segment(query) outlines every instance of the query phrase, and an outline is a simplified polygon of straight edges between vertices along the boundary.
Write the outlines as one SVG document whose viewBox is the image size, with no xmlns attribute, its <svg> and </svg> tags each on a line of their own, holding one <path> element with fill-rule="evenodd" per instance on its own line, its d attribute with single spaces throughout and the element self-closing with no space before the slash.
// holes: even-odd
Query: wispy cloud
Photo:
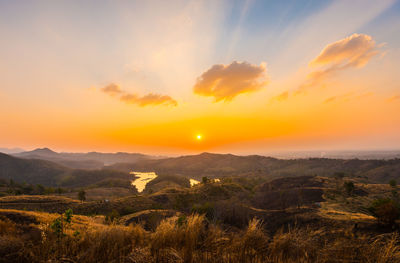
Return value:
<svg viewBox="0 0 400 263">
<path fill-rule="evenodd" d="M 280 94 L 275 96 L 270 99 L 270 102 L 278 101 L 279 102 L 287 100 L 289 96 L 289 92 L 287 91 L 285 91 L 281 93 Z"/>
<path fill-rule="evenodd" d="M 239 62 L 235 61 L 228 65 L 219 64 L 213 65 L 213 66 L 199 77 L 193 89 L 196 95 L 215 97 L 215 102 L 222 101 L 230 101 L 238 95 L 244 93 L 254 92 L 259 90 L 268 83 L 266 66 L 265 62 L 258 66 L 245 62 Z"/>
<path fill-rule="evenodd" d="M 354 34 L 349 37 L 340 40 L 330 44 L 325 47 L 322 51 L 317 58 L 310 62 L 311 66 L 325 65 L 345 67 L 361 67 L 365 65 L 373 56 L 379 53 L 376 47 L 375 41 L 373 40 L 371 36 L 363 34 Z"/>
<path fill-rule="evenodd" d="M 101 91 L 110 95 L 111 96 L 113 96 L 118 95 L 122 93 L 122 91 L 119 86 L 113 83 L 110 84 L 102 88 Z"/>
<path fill-rule="evenodd" d="M 151 93 L 141 96 L 123 91 L 117 84 L 112 83 L 102 88 L 101 87 L 101 91 L 113 97 L 118 96 L 119 100 L 126 103 L 131 104 L 135 104 L 142 107 L 152 105 L 178 106 L 178 104 L 176 100 L 167 95 L 163 95 Z"/>
<path fill-rule="evenodd" d="M 363 34 L 355 34 L 327 45 L 316 58 L 309 63 L 309 66 L 317 69 L 308 74 L 307 79 L 298 89 L 295 94 L 304 93 L 308 88 L 322 84 L 326 79 L 339 72 L 351 68 L 360 68 L 366 65 L 372 57 L 380 53 L 378 48 L 382 45 L 377 45 L 371 36 Z"/>
<path fill-rule="evenodd" d="M 332 96 L 324 100 L 324 104 L 327 104 L 335 102 L 346 102 L 352 100 L 361 99 L 369 97 L 374 95 L 374 93 L 372 92 L 367 92 L 360 94 L 355 94 L 354 92 L 351 92 L 341 95 Z"/>
<path fill-rule="evenodd" d="M 178 105 L 176 100 L 175 100 L 169 96 L 165 95 L 162 95 L 150 93 L 146 95 L 141 97 L 133 94 L 125 94 L 120 97 L 120 100 L 125 102 L 129 104 L 136 104 L 140 106 L 155 105 L 167 105 L 176 106 Z"/>
<path fill-rule="evenodd" d="M 350 99 L 353 95 L 353 93 L 351 92 L 346 94 L 340 95 L 332 96 L 324 100 L 325 105 L 326 104 L 339 101 L 346 101 Z"/>
<path fill-rule="evenodd" d="M 400 100 L 400 95 L 395 95 L 390 97 L 385 101 L 390 102 L 396 101 Z"/>
</svg>

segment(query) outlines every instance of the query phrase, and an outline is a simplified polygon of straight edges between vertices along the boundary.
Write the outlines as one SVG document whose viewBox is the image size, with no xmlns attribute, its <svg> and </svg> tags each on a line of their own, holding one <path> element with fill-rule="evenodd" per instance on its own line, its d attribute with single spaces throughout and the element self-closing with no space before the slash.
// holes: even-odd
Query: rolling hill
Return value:
<svg viewBox="0 0 400 263">
<path fill-rule="evenodd" d="M 24 182 L 28 184 L 41 184 L 45 186 L 81 187 L 87 186 L 100 183 L 106 183 L 111 180 L 117 180 L 129 186 L 133 176 L 126 172 L 102 169 L 94 170 L 72 169 L 50 161 L 35 159 L 27 159 L 17 158 L 6 154 L 0 153 L 0 179 L 8 180 L 12 179 L 13 181 L 21 183 Z"/>
<path fill-rule="evenodd" d="M 101 153 L 97 152 L 81 153 L 67 153 L 63 152 L 59 153 L 47 148 L 39 148 L 32 151 L 28 151 L 12 154 L 16 157 L 30 159 L 39 159 L 51 161 L 62 165 L 70 168 L 83 169 L 98 169 L 103 168 L 104 165 L 110 165 L 116 163 L 127 162 L 132 163 L 136 162 L 140 160 L 153 159 L 158 157 L 156 157 L 138 153 L 125 153 L 121 152 L 115 153 Z"/>
<path fill-rule="evenodd" d="M 288 176 L 298 176 L 309 175 L 330 176 L 340 173 L 344 173 L 348 176 L 358 177 L 370 182 L 385 183 L 392 179 L 400 180 L 400 159 L 384 160 L 334 159 L 320 158 L 298 159 L 285 160 L 255 155 L 245 156 L 240 156 L 229 154 L 223 154 L 201 153 L 203 154 L 185 156 L 155 160 L 141 160 L 134 163 L 121 163 L 108 166 L 107 169 L 111 169 L 123 171 L 155 172 L 160 175 L 176 175 L 191 178 L 200 179 L 204 176 L 215 178 L 234 176 L 262 176 L 270 179 Z"/>
</svg>

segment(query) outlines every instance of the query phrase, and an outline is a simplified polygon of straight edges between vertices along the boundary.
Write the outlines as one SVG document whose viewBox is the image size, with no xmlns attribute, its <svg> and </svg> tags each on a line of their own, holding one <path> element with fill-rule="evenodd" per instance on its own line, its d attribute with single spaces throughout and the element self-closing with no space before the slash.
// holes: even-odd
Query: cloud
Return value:
<svg viewBox="0 0 400 263">
<path fill-rule="evenodd" d="M 327 45 L 316 58 L 309 63 L 309 66 L 314 68 L 318 66 L 318 69 L 313 71 L 309 74 L 308 74 L 306 82 L 301 85 L 296 92 L 296 94 L 302 93 L 307 90 L 307 88 L 314 86 L 319 85 L 334 74 L 349 68 L 360 68 L 364 66 L 369 62 L 371 58 L 380 53 L 378 49 L 381 45 L 377 45 L 371 36 L 363 34 L 353 34 L 353 35 Z"/>
<path fill-rule="evenodd" d="M 136 95 L 126 93 L 128 94 L 121 95 L 120 100 L 129 104 L 136 104 L 143 107 L 143 106 L 152 105 L 167 105 L 176 106 L 178 105 L 176 100 L 175 100 L 169 96 L 150 93 L 144 96 L 140 97 Z"/>
<path fill-rule="evenodd" d="M 335 42 L 328 45 L 324 48 L 317 58 L 310 62 L 310 66 L 327 65 L 325 64 L 344 67 L 361 67 L 367 64 L 368 61 L 375 55 L 379 53 L 376 47 L 375 41 L 373 40 L 371 36 L 363 34 L 353 34 L 351 36 Z"/>
<path fill-rule="evenodd" d="M 280 94 L 271 98 L 270 101 L 271 102 L 275 101 L 279 101 L 279 102 L 287 100 L 289 96 L 289 92 L 287 91 L 285 91 Z"/>
<path fill-rule="evenodd" d="M 259 66 L 244 62 L 239 62 L 235 61 L 228 65 L 218 64 L 213 66 L 199 77 L 193 89 L 195 94 L 206 96 L 214 97 L 215 102 L 224 101 L 230 101 L 240 94 L 245 93 L 254 92 L 259 90 L 268 83 L 266 71 L 266 64 L 263 63 Z"/>
<path fill-rule="evenodd" d="M 119 86 L 113 83 L 110 84 L 102 88 L 101 91 L 108 94 L 112 96 L 118 95 L 122 93 L 122 91 Z"/>
<path fill-rule="evenodd" d="M 103 92 L 113 97 L 119 96 L 119 100 L 124 102 L 128 104 L 135 104 L 142 107 L 152 105 L 176 106 L 178 105 L 177 101 L 170 97 L 170 96 L 151 93 L 141 96 L 123 91 L 117 84 L 111 83 L 100 90 Z"/>
<path fill-rule="evenodd" d="M 357 100 L 366 98 L 374 95 L 374 93 L 372 92 L 368 92 L 360 94 L 357 95 L 352 92 L 347 93 L 342 95 L 333 96 L 328 98 L 323 102 L 326 104 L 334 102 L 342 102 L 342 101 L 346 102 L 352 100 Z"/>
<path fill-rule="evenodd" d="M 326 104 L 338 101 L 344 101 L 342 100 L 346 101 L 350 100 L 352 98 L 353 94 L 351 91 L 350 93 L 346 93 L 348 94 L 333 96 L 328 98 L 323 102 Z"/>
<path fill-rule="evenodd" d="M 392 102 L 398 100 L 400 100 L 400 95 L 395 95 L 387 99 L 387 102 Z"/>
</svg>

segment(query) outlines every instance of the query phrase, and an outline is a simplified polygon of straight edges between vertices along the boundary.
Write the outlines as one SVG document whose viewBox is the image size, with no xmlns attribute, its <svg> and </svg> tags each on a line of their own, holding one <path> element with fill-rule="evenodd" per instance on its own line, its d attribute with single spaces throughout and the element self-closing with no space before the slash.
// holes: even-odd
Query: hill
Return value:
<svg viewBox="0 0 400 263">
<path fill-rule="evenodd" d="M 70 168 L 83 169 L 98 169 L 103 168 L 104 165 L 110 165 L 116 163 L 126 162 L 133 163 L 140 160 L 153 159 L 157 157 L 142 154 L 138 153 L 125 153 L 121 152 L 115 153 L 101 153 L 97 152 L 81 153 L 67 153 L 63 152 L 59 153 L 47 148 L 39 148 L 32 151 L 27 151 L 13 154 L 16 157 L 28 159 L 39 159 L 51 161 L 65 166 Z"/>
<path fill-rule="evenodd" d="M 122 185 L 130 186 L 130 182 L 134 177 L 128 173 L 119 171 L 99 169 L 97 170 L 72 169 L 50 161 L 35 159 L 23 159 L 0 153 L 0 179 L 8 181 L 12 180 L 17 183 L 36 184 L 41 184 L 45 186 L 81 187 L 97 184 L 104 186 L 117 183 L 121 186 Z"/>
<path fill-rule="evenodd" d="M 52 185 L 56 185 L 59 178 L 61 178 L 69 169 L 65 167 L 55 163 L 49 161 L 32 159 L 24 159 L 16 158 L 6 154 L 0 153 L 0 178 L 3 179 L 10 180 L 11 179 L 17 182 L 24 182 L 35 184 Z"/>
<path fill-rule="evenodd" d="M 304 176 L 311 175 L 330 176 L 343 173 L 349 176 L 362 178 L 366 181 L 378 183 L 386 183 L 392 179 L 400 180 L 400 159 L 384 160 L 334 159 L 320 158 L 298 159 L 285 160 L 255 155 L 247 156 L 238 156 L 230 154 L 223 154 L 201 153 L 203 154 L 153 160 L 141 160 L 134 163 L 121 163 L 108 166 L 107 169 L 111 169 L 123 171 L 155 172 L 159 175 L 175 175 L 190 178 L 200 179 L 204 176 L 216 178 L 235 176 L 262 176 L 269 179 L 290 176 Z"/>
</svg>

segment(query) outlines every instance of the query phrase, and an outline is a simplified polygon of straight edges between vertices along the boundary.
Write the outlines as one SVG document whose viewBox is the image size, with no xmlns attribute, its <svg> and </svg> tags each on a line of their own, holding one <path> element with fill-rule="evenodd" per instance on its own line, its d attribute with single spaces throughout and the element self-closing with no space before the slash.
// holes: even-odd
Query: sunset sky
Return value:
<svg viewBox="0 0 400 263">
<path fill-rule="evenodd" d="M 58 151 L 122 151 L 158 154 L 178 154 L 197 153 L 205 151 L 244 154 L 291 150 L 351 150 L 400 149 L 400 1 L 389 0 L 315 1 L 266 1 L 262 0 L 212 1 L 14 1 L 0 0 L 0 147 L 21 147 L 25 149 L 48 147 Z"/>
</svg>

